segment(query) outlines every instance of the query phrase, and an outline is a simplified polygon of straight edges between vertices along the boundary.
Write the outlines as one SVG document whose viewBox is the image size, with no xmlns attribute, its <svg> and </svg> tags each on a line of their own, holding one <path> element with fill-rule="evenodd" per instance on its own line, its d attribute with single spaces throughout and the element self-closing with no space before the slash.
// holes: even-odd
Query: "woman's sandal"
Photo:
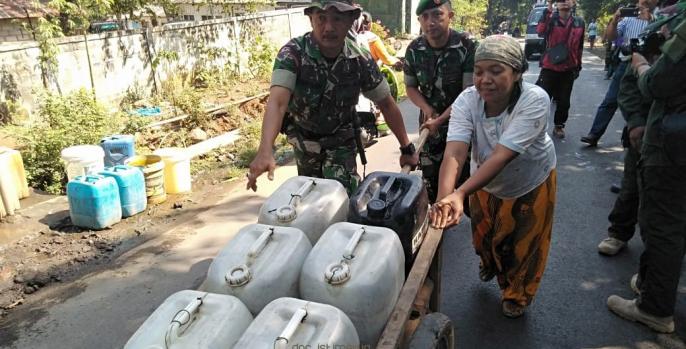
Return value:
<svg viewBox="0 0 686 349">
<path fill-rule="evenodd" d="M 509 318 L 517 318 L 522 316 L 525 312 L 526 306 L 518 304 L 511 300 L 504 300 L 502 303 L 502 311 L 505 316 Z"/>
</svg>

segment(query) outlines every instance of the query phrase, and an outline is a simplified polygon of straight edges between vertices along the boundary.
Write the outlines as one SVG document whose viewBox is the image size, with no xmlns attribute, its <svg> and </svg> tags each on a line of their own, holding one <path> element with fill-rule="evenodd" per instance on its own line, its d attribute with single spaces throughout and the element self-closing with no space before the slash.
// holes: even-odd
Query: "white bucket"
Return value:
<svg viewBox="0 0 686 349">
<path fill-rule="evenodd" d="M 184 148 L 160 148 L 152 154 L 160 156 L 165 164 L 164 175 L 165 188 L 166 192 L 172 194 L 191 192 L 191 186 L 190 157 Z"/>
<path fill-rule="evenodd" d="M 63 149 L 61 153 L 61 158 L 64 162 L 67 175 L 69 181 L 73 180 L 75 177 L 96 174 L 104 169 L 104 151 L 100 146 L 90 145 L 79 145 Z"/>
</svg>

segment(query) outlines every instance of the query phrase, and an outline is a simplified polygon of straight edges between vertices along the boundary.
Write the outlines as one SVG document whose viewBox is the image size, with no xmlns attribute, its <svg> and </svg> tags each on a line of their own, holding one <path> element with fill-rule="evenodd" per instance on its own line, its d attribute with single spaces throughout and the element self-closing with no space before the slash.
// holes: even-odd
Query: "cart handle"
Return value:
<svg viewBox="0 0 686 349">
<path fill-rule="evenodd" d="M 419 136 L 415 141 L 415 148 L 417 153 L 419 153 L 423 147 L 430 133 L 429 129 L 425 128 L 423 128 L 420 132 Z M 411 165 L 406 165 L 402 167 L 401 173 L 405 174 L 409 174 L 412 169 Z"/>
</svg>

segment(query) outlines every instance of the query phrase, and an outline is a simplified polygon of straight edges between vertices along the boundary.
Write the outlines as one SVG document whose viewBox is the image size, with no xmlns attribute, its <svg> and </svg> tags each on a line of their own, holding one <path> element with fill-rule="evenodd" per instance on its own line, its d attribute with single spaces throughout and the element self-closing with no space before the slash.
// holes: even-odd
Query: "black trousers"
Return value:
<svg viewBox="0 0 686 349">
<path fill-rule="evenodd" d="M 608 236 L 627 242 L 632 238 L 635 232 L 635 227 L 638 221 L 639 195 L 637 167 L 640 156 L 640 152 L 631 146 L 626 149 L 624 161 L 624 168 L 623 177 L 621 183 L 621 188 L 614 205 L 613 209 L 608 217 L 610 224 L 608 231 Z"/>
<path fill-rule="evenodd" d="M 559 72 L 547 69 L 542 69 L 536 84 L 545 90 L 551 99 L 557 103 L 554 121 L 555 126 L 564 127 L 569 115 L 570 101 L 574 80 L 574 71 Z"/>
<path fill-rule="evenodd" d="M 686 250 L 686 182 L 683 177 L 686 172 L 686 166 L 644 167 L 639 166 L 640 203 L 639 210 L 639 222 L 645 249 L 640 258 L 639 276 L 641 293 L 639 304 L 640 309 L 655 316 L 664 317 L 673 315 L 676 299 L 683 257 Z"/>
</svg>

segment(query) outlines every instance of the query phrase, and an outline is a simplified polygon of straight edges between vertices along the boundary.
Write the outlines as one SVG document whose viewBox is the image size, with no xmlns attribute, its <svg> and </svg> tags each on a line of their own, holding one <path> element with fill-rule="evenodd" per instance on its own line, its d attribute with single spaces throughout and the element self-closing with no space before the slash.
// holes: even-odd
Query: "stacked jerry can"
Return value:
<svg viewBox="0 0 686 349">
<path fill-rule="evenodd" d="M 122 218 L 129 217 L 144 211 L 146 207 L 145 185 L 142 172 L 136 168 L 125 165 L 119 165 L 106 168 L 96 175 L 78 176 L 67 184 L 67 195 L 69 203 L 71 220 L 74 225 L 85 228 L 100 230 L 111 226 L 119 222 Z"/>
<path fill-rule="evenodd" d="M 200 288 L 206 297 L 214 296 L 231 297 L 227 302 L 240 302 L 254 318 L 246 328 L 242 322 L 235 328 L 243 330 L 234 343 L 222 346 L 228 348 L 264 348 L 375 347 L 399 296 L 405 277 L 407 260 L 415 254 L 426 226 L 426 192 L 419 178 L 379 174 L 363 184 L 350 202 L 342 184 L 332 180 L 296 176 L 286 181 L 266 200 L 260 210 L 258 223 L 244 226 L 221 251 L 209 267 L 206 280 Z M 175 319 L 173 312 L 166 312 L 164 317 L 155 316 L 167 305 L 166 301 L 143 325 L 157 322 L 157 327 L 142 328 L 135 334 L 149 333 L 157 343 L 169 343 L 169 333 L 177 334 L 170 323 L 187 323 L 196 309 L 191 305 L 174 313 L 184 318 Z M 201 326 L 197 321 L 198 327 L 191 325 L 187 331 L 202 331 L 207 341 L 218 336 L 209 322 Z M 210 348 L 207 344 L 195 343 L 196 348 Z M 349 224 L 346 219 L 358 222 Z"/>
<path fill-rule="evenodd" d="M 6 215 L 13 215 L 15 211 L 20 208 L 20 202 L 19 200 L 29 196 L 29 189 L 27 183 L 26 176 L 21 155 L 18 151 L 10 148 L 0 147 L 0 219 Z"/>
<path fill-rule="evenodd" d="M 286 180 L 265 202 L 259 211 L 258 223 L 299 228 L 307 235 L 311 243 L 315 244 L 321 235 L 332 223 L 345 221 L 348 214 L 348 197 L 345 189 L 338 181 L 298 176 Z"/>
<path fill-rule="evenodd" d="M 209 292 L 228 294 L 238 297 L 248 308 L 253 314 L 257 314 L 270 302 L 279 297 L 299 297 L 298 282 L 301 267 L 312 247 L 308 239 L 302 231 L 296 228 L 252 224 L 242 228 L 239 232 L 226 246 L 213 261 L 209 268 L 203 289 Z"/>
<path fill-rule="evenodd" d="M 97 230 L 104 229 L 120 221 L 122 216 L 119 190 L 115 178 L 98 175 L 88 175 L 86 176 L 78 176 L 67 184 L 67 195 L 69 203 L 69 210 L 72 223 L 76 226 Z"/>
<path fill-rule="evenodd" d="M 135 140 L 133 135 L 114 135 L 101 139 L 100 145 L 104 152 L 104 165 L 109 167 L 117 165 L 124 165 L 128 159 L 136 155 L 135 152 Z"/>
<path fill-rule="evenodd" d="M 233 348 L 241 336 L 253 321 L 253 317 L 243 303 L 235 297 L 228 295 L 222 295 L 190 290 L 184 290 L 171 295 L 153 312 L 128 341 L 124 349 L 152 349 L 165 348 L 190 349 L 213 348 Z"/>
<path fill-rule="evenodd" d="M 367 226 L 343 222 L 331 225 L 322 236 L 307 258 L 303 266 L 300 278 L 300 294 L 302 299 L 331 305 L 339 309 L 349 316 L 357 331 L 361 345 L 375 346 L 395 305 L 404 281 L 404 256 L 401 243 L 397 235 L 390 229 L 381 227 Z"/>
</svg>

